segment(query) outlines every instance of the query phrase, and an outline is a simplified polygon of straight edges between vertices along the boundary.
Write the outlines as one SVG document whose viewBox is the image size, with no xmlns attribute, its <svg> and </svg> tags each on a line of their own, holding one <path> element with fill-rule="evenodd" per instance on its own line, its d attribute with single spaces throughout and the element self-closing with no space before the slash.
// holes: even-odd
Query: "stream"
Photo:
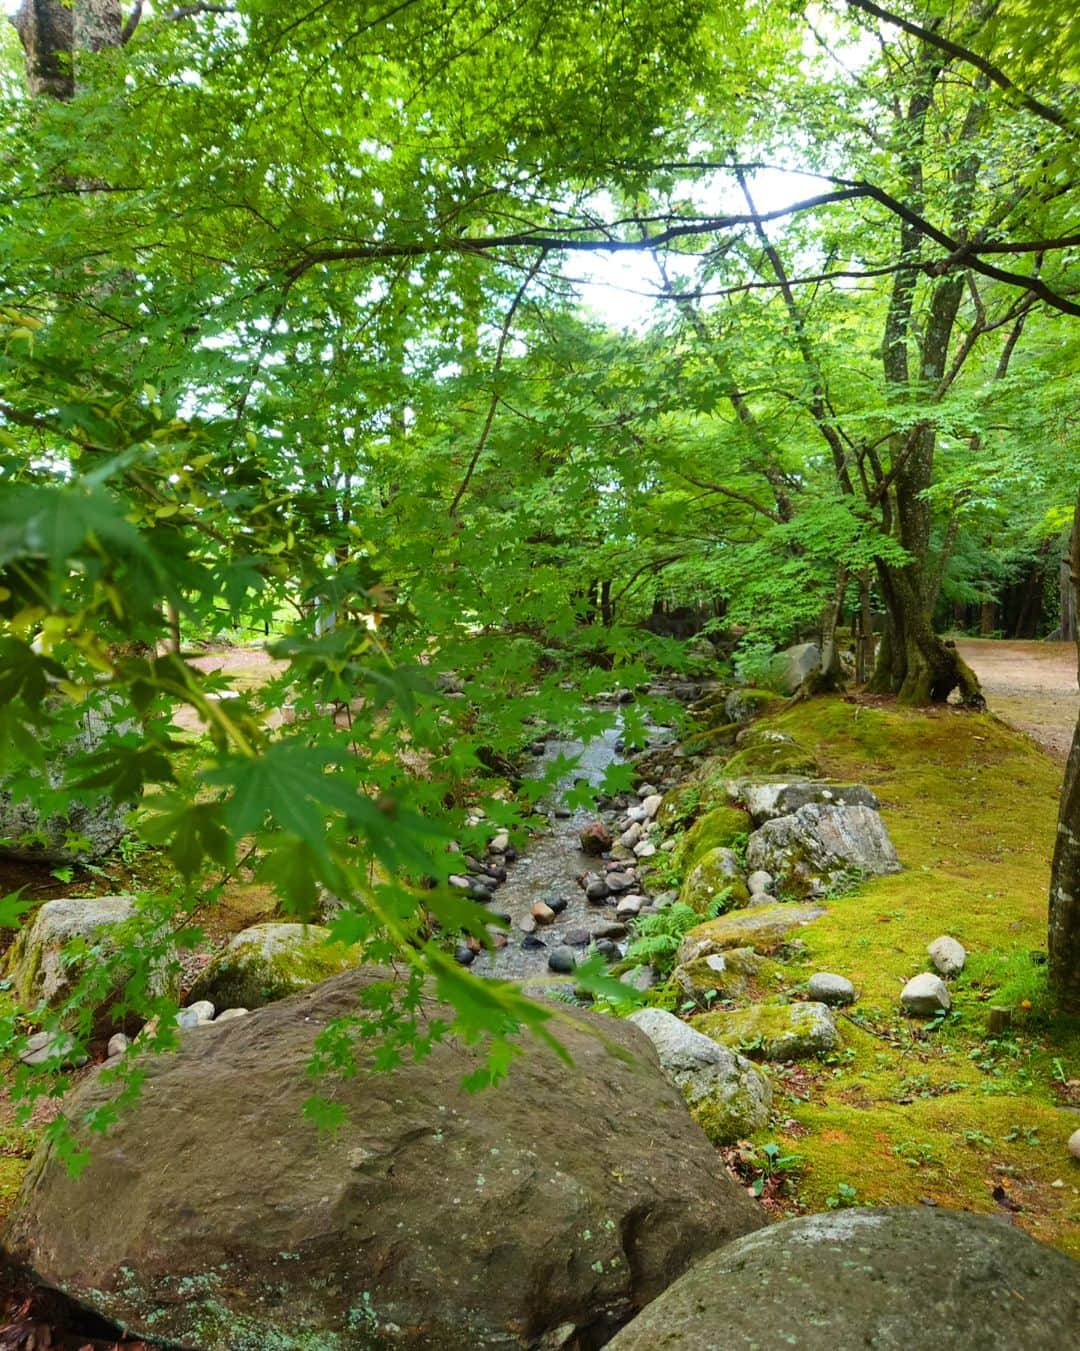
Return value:
<svg viewBox="0 0 1080 1351">
<path fill-rule="evenodd" d="M 621 793 L 613 800 L 616 806 L 568 811 L 559 797 L 582 779 L 599 788 L 609 767 L 628 757 L 621 749 L 622 717 L 617 717 L 613 726 L 589 742 L 560 739 L 549 740 L 534 772 L 538 775 L 560 756 L 577 759 L 576 765 L 561 781 L 540 810 L 548 815 L 549 829 L 533 836 L 516 860 L 507 864 L 507 879 L 494 896 L 490 909 L 509 918 L 508 944 L 475 958 L 474 973 L 515 982 L 549 973 L 549 955 L 558 947 L 572 948 L 575 958 L 581 961 L 591 940 L 608 938 L 618 943 L 620 953 L 625 949 L 626 926 L 615 918 L 616 895 L 599 904 L 588 900 L 578 878 L 585 873 L 603 874 L 613 867 L 636 878 L 627 894 L 648 895 L 633 870 L 636 859 L 626 859 L 620 867 L 581 850 L 580 834 L 590 823 L 603 819 L 617 839 L 625 812 L 640 802 L 636 793 Z M 532 906 L 542 900 L 556 909 L 566 903 L 552 924 L 538 925 L 530 933 Z M 649 727 L 648 750 L 670 742 L 673 734 L 665 728 Z"/>
</svg>

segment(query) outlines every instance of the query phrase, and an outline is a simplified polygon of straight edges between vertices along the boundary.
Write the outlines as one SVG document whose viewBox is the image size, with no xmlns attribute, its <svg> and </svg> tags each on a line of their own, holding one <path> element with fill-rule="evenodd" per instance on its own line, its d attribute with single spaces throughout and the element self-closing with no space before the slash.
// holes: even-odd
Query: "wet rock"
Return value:
<svg viewBox="0 0 1080 1351">
<path fill-rule="evenodd" d="M 554 910 L 544 902 L 536 902 L 532 905 L 530 913 L 538 925 L 548 925 L 554 923 L 556 918 L 556 914 Z"/>
<path fill-rule="evenodd" d="M 510 840 L 509 833 L 505 831 L 501 831 L 495 835 L 488 846 L 490 851 L 497 854 L 504 854 L 510 845 Z"/>
<path fill-rule="evenodd" d="M 568 908 L 571 898 L 565 895 L 554 895 L 548 897 L 546 902 L 550 909 L 557 915 L 562 913 Z"/>
<path fill-rule="evenodd" d="M 691 962 L 700 956 L 732 948 L 749 947 L 760 953 L 769 953 L 782 943 L 791 930 L 811 922 L 825 912 L 822 908 L 809 905 L 775 904 L 728 914 L 696 926 L 684 935 L 677 954 L 679 964 Z"/>
<path fill-rule="evenodd" d="M 619 959 L 622 954 L 617 944 L 611 940 L 607 939 L 600 939 L 594 945 L 594 951 L 609 961 L 614 961 Z"/>
<path fill-rule="evenodd" d="M 477 955 L 467 944 L 458 944 L 455 948 L 454 956 L 456 961 L 463 966 L 470 966 L 474 961 Z"/>
<path fill-rule="evenodd" d="M 206 999 L 219 1006 L 241 1006 L 254 1010 L 360 964 L 362 952 L 357 944 L 351 947 L 329 942 L 329 930 L 319 926 L 294 923 L 269 923 L 252 926 L 236 935 L 200 975 L 192 988 L 195 999 Z"/>
<path fill-rule="evenodd" d="M 731 1143 L 752 1133 L 766 1124 L 772 1099 L 771 1087 L 767 1079 L 747 1061 L 694 1030 L 667 1011 L 651 1008 L 636 1011 L 627 1018 L 642 1030 L 652 1041 L 663 1069 L 682 1091 L 695 1118 L 715 1144 Z"/>
<path fill-rule="evenodd" d="M 571 974 L 575 969 L 577 964 L 575 954 L 569 945 L 563 945 L 553 949 L 548 955 L 548 966 L 551 971 L 560 974 Z"/>
<path fill-rule="evenodd" d="M 856 994 L 854 985 L 845 977 L 831 973 L 818 972 L 811 976 L 807 983 L 807 992 L 811 999 L 828 1005 L 839 1006 L 849 1005 L 855 1002 Z"/>
<path fill-rule="evenodd" d="M 517 927 L 522 932 L 526 934 L 530 934 L 534 933 L 537 927 L 537 922 L 534 916 L 530 913 L 521 917 L 518 921 Z"/>
<path fill-rule="evenodd" d="M 714 1251 L 688 1271 L 609 1342 L 607 1351 L 750 1351 L 794 1346 L 801 1351 L 847 1351 L 855 1347 L 894 1351 L 912 1347 L 917 1337 L 913 1315 L 917 1310 L 935 1351 L 1055 1351 L 1075 1344 L 1080 1320 L 1080 1263 L 995 1218 L 924 1206 L 844 1210 L 785 1221 Z"/>
<path fill-rule="evenodd" d="M 645 897 L 637 894 L 632 894 L 621 897 L 616 906 L 616 916 L 621 920 L 630 919 L 639 915 L 646 903 Z"/>
<path fill-rule="evenodd" d="M 206 1351 L 368 1345 L 399 1351 L 552 1348 L 573 1339 L 594 1347 L 710 1248 L 762 1225 L 762 1215 L 740 1188 L 727 1177 L 642 1033 L 631 1024 L 578 1011 L 557 1033 L 573 1066 L 530 1038 L 513 1071 L 513 1084 L 467 1094 L 461 1080 L 481 1064 L 483 1053 L 452 1039 L 388 1075 L 368 1072 L 334 1081 L 334 1097 L 346 1113 L 340 1129 L 321 1134 L 303 1118 L 314 1040 L 330 1020 L 354 1013 L 367 983 L 390 972 L 350 973 L 225 1026 L 213 1025 L 168 1056 L 150 1057 L 144 1091 L 108 1134 L 81 1134 L 90 1162 L 76 1179 L 46 1146 L 4 1235 L 6 1252 L 31 1266 L 43 1280 L 138 1336 Z M 68 1100 L 74 1122 L 118 1092 L 95 1075 Z M 432 1000 L 427 1017 L 452 1017 Z"/>
<path fill-rule="evenodd" d="M 620 939 L 626 937 L 628 930 L 625 924 L 613 921 L 595 925 L 590 932 L 590 938 L 595 939 Z"/>
<path fill-rule="evenodd" d="M 821 1003 L 809 1002 L 785 1005 L 758 1004 L 745 1009 L 706 1013 L 695 1020 L 694 1027 L 732 1049 L 741 1050 L 775 1062 L 807 1058 L 829 1054 L 839 1046 L 839 1037 L 833 1017 L 827 1006 Z"/>
<path fill-rule="evenodd" d="M 963 969 L 966 961 L 966 949 L 954 938 L 944 934 L 929 945 L 927 951 L 936 970 L 944 977 L 950 977 L 960 973 Z"/>
<path fill-rule="evenodd" d="M 573 814 L 571 810 L 563 806 L 556 806 L 553 811 L 553 815 L 556 819 L 565 820 L 570 819 Z"/>
<path fill-rule="evenodd" d="M 644 828 L 640 822 L 635 822 L 619 836 L 619 844 L 625 848 L 631 850 L 639 843 L 642 837 Z"/>
<path fill-rule="evenodd" d="M 842 883 L 854 873 L 878 875 L 899 872 L 901 867 L 880 815 L 870 808 L 858 806 L 847 807 L 812 804 L 800 808 L 795 814 L 770 820 L 750 837 L 747 854 L 749 869 L 772 872 L 781 891 L 804 896 L 822 895 Z"/>
<path fill-rule="evenodd" d="M 654 856 L 657 851 L 656 845 L 652 841 L 644 840 L 635 845 L 634 853 L 637 858 L 646 859 Z"/>
<path fill-rule="evenodd" d="M 606 881 L 600 878 L 594 878 L 588 882 L 585 888 L 586 899 L 592 904 L 602 904 L 606 902 L 611 894 L 610 890 Z"/>
<path fill-rule="evenodd" d="M 601 856 L 610 849 L 613 843 L 612 834 L 604 822 L 598 820 L 592 822 L 581 831 L 579 838 L 581 848 L 584 853 L 591 856 Z"/>
<path fill-rule="evenodd" d="M 562 931 L 562 942 L 574 947 L 583 947 L 588 945 L 594 936 L 591 930 L 582 926 L 568 927 Z"/>
<path fill-rule="evenodd" d="M 905 1012 L 914 1017 L 933 1017 L 950 1009 L 951 1001 L 947 988 L 940 977 L 929 973 L 921 973 L 907 982 L 901 993 L 900 999 Z"/>
<path fill-rule="evenodd" d="M 628 891 L 635 885 L 635 879 L 630 873 L 619 871 L 608 872 L 605 880 L 609 891 L 616 894 Z"/>
<path fill-rule="evenodd" d="M 546 950 L 547 944 L 536 932 L 530 932 L 524 936 L 520 946 L 523 951 L 537 951 Z"/>
</svg>

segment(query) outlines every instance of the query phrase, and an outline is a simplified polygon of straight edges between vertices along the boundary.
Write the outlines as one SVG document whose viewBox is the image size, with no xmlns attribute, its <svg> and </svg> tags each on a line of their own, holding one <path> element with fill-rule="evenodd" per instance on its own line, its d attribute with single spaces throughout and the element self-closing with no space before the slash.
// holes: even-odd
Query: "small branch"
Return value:
<svg viewBox="0 0 1080 1351">
<path fill-rule="evenodd" d="M 477 445 L 472 455 L 464 477 L 456 493 L 449 510 L 450 517 L 455 518 L 461 501 L 468 488 L 489 436 L 499 402 L 498 381 L 513 320 L 529 286 L 546 259 L 546 252 L 541 252 L 530 268 L 514 296 L 503 323 L 492 373 L 492 393 L 485 419 Z"/>
</svg>

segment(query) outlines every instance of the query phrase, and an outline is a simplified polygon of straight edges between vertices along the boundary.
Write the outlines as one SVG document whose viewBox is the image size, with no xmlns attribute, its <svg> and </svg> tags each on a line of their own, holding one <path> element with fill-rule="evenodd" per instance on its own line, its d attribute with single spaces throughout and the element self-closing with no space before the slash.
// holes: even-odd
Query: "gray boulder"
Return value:
<svg viewBox="0 0 1080 1351">
<path fill-rule="evenodd" d="M 785 695 L 791 695 L 797 690 L 806 678 L 821 667 L 821 651 L 816 643 L 808 642 L 792 646 L 777 654 L 770 663 L 768 683 Z"/>
<path fill-rule="evenodd" d="M 126 821 L 132 804 L 117 804 L 102 790 L 82 794 L 82 800 L 71 802 L 63 812 L 43 814 L 26 798 L 17 799 L 11 791 L 0 785 L 0 856 L 52 863 L 89 863 L 104 857 L 117 845 L 126 832 Z M 130 729 L 130 724 L 112 726 L 102 711 L 88 708 L 82 716 L 75 735 L 61 745 L 49 749 L 46 754 L 45 781 L 50 788 L 58 788 L 65 779 L 71 758 L 98 750 L 110 729 L 121 733 Z"/>
<path fill-rule="evenodd" d="M 321 926 L 274 922 L 251 926 L 235 936 L 223 952 L 219 953 L 201 974 L 191 990 L 192 1003 L 206 1001 L 218 1008 L 238 1006 L 253 1009 L 286 997 L 304 988 L 359 965 L 362 959 L 360 947 L 329 943 L 329 930 Z"/>
<path fill-rule="evenodd" d="M 865 786 L 806 781 L 780 780 L 747 781 L 740 785 L 741 795 L 747 810 L 758 826 L 769 820 L 795 813 L 804 806 L 815 804 L 834 806 L 860 806 L 878 810 L 880 806 L 879 798 Z"/>
<path fill-rule="evenodd" d="M 908 1014 L 915 1017 L 933 1017 L 950 1009 L 951 1001 L 946 985 L 939 976 L 924 972 L 910 979 L 901 992 L 901 1004 Z"/>
<path fill-rule="evenodd" d="M 20 930 L 7 958 L 7 972 L 18 1000 L 26 1009 L 43 1005 L 55 1009 L 70 997 L 89 963 L 99 966 L 116 952 L 121 938 L 120 927 L 135 921 L 139 911 L 134 897 L 121 895 L 89 898 L 59 898 L 43 903 L 30 925 Z M 124 963 L 116 965 L 105 991 L 93 1013 L 96 1034 L 113 1030 L 112 1009 L 133 971 Z M 154 994 L 176 998 L 179 992 L 181 973 L 175 951 L 164 943 L 160 959 L 155 964 L 150 990 Z M 71 958 L 70 947 L 74 944 L 86 945 L 81 957 Z"/>
<path fill-rule="evenodd" d="M 936 970 L 944 977 L 950 977 L 960 973 L 963 969 L 966 962 L 966 949 L 954 938 L 944 934 L 929 945 L 927 951 Z"/>
<path fill-rule="evenodd" d="M 803 896 L 821 896 L 853 874 L 887 874 L 900 871 L 900 865 L 880 814 L 868 807 L 809 804 L 798 809 L 795 813 L 768 821 L 750 836 L 747 853 L 748 869 L 772 872 L 781 891 Z"/>
<path fill-rule="evenodd" d="M 34 1161 L 3 1237 L 6 1253 L 70 1296 L 138 1336 L 206 1351 L 306 1347 L 459 1351 L 597 1345 L 711 1248 L 760 1227 L 764 1218 L 742 1188 L 727 1177 L 644 1034 L 630 1023 L 578 1011 L 556 1030 L 573 1063 L 529 1039 L 504 1084 L 473 1094 L 461 1082 L 484 1064 L 484 1050 L 453 1040 L 387 1074 L 368 1069 L 332 1082 L 330 1095 L 346 1116 L 338 1130 L 321 1132 L 304 1116 L 303 1105 L 320 1086 L 307 1073 L 316 1038 L 331 1020 L 355 1015 L 360 997 L 376 981 L 394 978 L 386 969 L 363 968 L 243 1017 L 181 1033 L 177 1053 L 148 1059 L 142 1094 L 104 1137 L 77 1126 L 87 1111 L 109 1102 L 119 1089 L 94 1074 L 64 1102 L 90 1161 L 74 1178 L 46 1144 Z M 433 998 L 422 1016 L 450 1017 Z"/>
<path fill-rule="evenodd" d="M 667 1011 L 655 1008 L 637 1010 L 627 1019 L 643 1031 L 653 1044 L 665 1073 L 682 1090 L 693 1115 L 715 1144 L 728 1144 L 748 1135 L 766 1125 L 773 1095 L 769 1081 L 745 1059 L 698 1032 Z"/>
<path fill-rule="evenodd" d="M 999 1218 L 921 1207 L 842 1210 L 785 1221 L 719 1249 L 695 1265 L 608 1343 L 609 1351 L 765 1351 L 793 1346 L 802 1351 L 909 1351 L 921 1334 L 931 1338 L 936 1351 L 1059 1351 L 1077 1346 L 1080 1326 L 1080 1262 L 1039 1243 Z"/>
</svg>

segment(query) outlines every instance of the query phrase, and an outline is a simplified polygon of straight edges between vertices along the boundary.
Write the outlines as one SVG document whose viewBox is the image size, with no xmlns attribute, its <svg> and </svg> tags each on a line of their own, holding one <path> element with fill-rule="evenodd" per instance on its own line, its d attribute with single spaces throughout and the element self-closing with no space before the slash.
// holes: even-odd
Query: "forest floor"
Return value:
<svg viewBox="0 0 1080 1351">
<path fill-rule="evenodd" d="M 1074 643 L 983 639 L 957 640 L 958 651 L 979 677 L 991 712 L 1030 737 L 1062 764 L 1066 759 L 1080 712 L 1080 691 L 1077 684 L 1077 649 Z"/>
</svg>

